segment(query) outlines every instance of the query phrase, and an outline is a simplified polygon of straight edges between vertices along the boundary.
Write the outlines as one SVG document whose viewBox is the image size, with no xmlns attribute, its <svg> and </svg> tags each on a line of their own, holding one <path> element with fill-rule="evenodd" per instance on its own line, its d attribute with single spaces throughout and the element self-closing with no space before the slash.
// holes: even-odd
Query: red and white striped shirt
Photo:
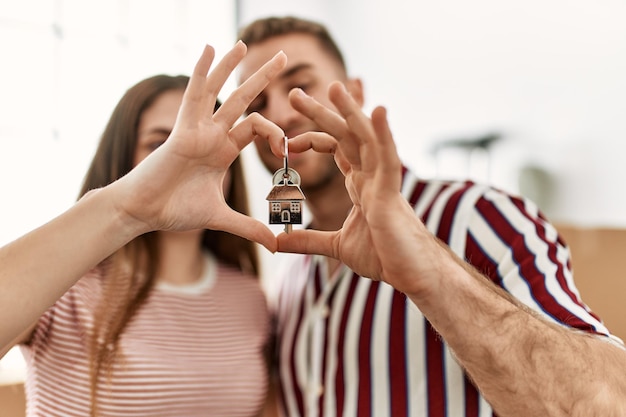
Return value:
<svg viewBox="0 0 626 417">
<path fill-rule="evenodd" d="M 279 373 L 281 384 L 283 412 L 289 416 L 367 416 L 380 417 L 425 416 L 434 417 L 457 416 L 493 416 L 493 410 L 468 379 L 446 345 L 413 303 L 389 285 L 360 277 L 345 267 L 332 277 L 326 276 L 324 259 L 319 256 L 294 255 L 295 261 L 289 267 L 282 282 L 277 304 Z M 550 320 L 611 338 L 621 344 L 581 300 L 573 282 L 568 249 L 555 230 L 532 203 L 488 187 L 466 182 L 421 181 L 405 169 L 402 191 L 428 229 L 487 276 L 533 309 L 542 313 Z"/>
<path fill-rule="evenodd" d="M 103 377 L 98 387 L 98 416 L 255 416 L 263 406 L 267 390 L 266 344 L 269 336 L 269 315 L 265 298 L 258 280 L 208 258 L 203 280 L 188 286 L 157 285 L 121 335 L 120 349 L 123 359 L 116 359 L 110 382 Z M 40 319 L 30 344 L 21 346 L 27 365 L 27 416 L 88 416 L 90 409 L 90 386 L 86 335 L 92 332 L 94 307 L 100 293 L 102 278 L 97 269 L 77 283 Z"/>
</svg>

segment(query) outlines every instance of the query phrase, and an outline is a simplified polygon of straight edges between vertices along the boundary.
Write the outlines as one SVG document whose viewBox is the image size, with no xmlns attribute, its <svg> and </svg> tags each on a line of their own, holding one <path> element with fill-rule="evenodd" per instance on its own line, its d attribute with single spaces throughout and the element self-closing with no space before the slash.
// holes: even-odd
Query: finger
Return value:
<svg viewBox="0 0 626 417">
<path fill-rule="evenodd" d="M 209 45 L 205 45 L 204 49 L 193 70 L 188 87 L 188 93 L 190 98 L 198 97 L 202 97 L 202 88 L 204 85 L 205 79 L 215 56 L 215 52 L 213 47 Z"/>
<path fill-rule="evenodd" d="M 372 113 L 372 122 L 378 144 L 378 159 L 380 167 L 374 180 L 376 182 L 375 187 L 383 192 L 390 191 L 398 191 L 401 187 L 401 177 L 402 165 L 387 119 L 386 109 L 382 107 L 376 107 Z"/>
<path fill-rule="evenodd" d="M 341 149 L 338 148 L 337 140 L 332 136 L 323 132 L 306 132 L 289 139 L 288 148 L 290 152 L 299 153 L 304 152 L 311 149 L 317 152 L 333 154 L 337 165 L 340 171 L 346 176 L 352 166 L 345 157 Z M 279 141 L 275 143 L 271 143 L 272 150 L 275 155 L 281 157 L 283 152 L 279 147 Z"/>
<path fill-rule="evenodd" d="M 253 113 L 249 115 L 230 130 L 229 135 L 230 139 L 234 142 L 239 150 L 241 150 L 251 142 L 256 137 L 260 137 L 265 139 L 272 143 L 284 142 L 284 132 L 275 124 L 257 113 Z"/>
<path fill-rule="evenodd" d="M 289 233 L 282 233 L 277 236 L 278 250 L 280 252 L 292 253 L 315 254 L 338 258 L 335 252 L 333 243 L 339 231 L 334 231 L 330 232 L 326 231 L 306 230 L 295 230 Z"/>
<path fill-rule="evenodd" d="M 232 126 L 241 116 L 250 104 L 276 75 L 283 69 L 287 62 L 287 58 L 283 51 L 279 51 L 273 58 L 268 61 L 235 90 L 229 96 L 215 114 L 213 118 L 216 122 L 221 123 L 228 127 Z"/>
<path fill-rule="evenodd" d="M 230 210 L 224 217 L 220 225 L 216 226 L 220 230 L 237 235 L 243 238 L 259 243 L 273 253 L 277 252 L 277 242 L 276 237 L 272 231 L 265 225 L 259 221 L 236 211 Z M 211 227 L 215 229 L 216 225 Z"/>
<path fill-rule="evenodd" d="M 203 118 L 208 118 L 212 117 L 217 97 L 226 80 L 246 53 L 246 47 L 244 43 L 239 40 L 234 46 L 222 59 L 217 65 L 214 70 L 208 73 L 215 56 L 214 49 L 208 45 L 205 48 L 194 69 L 184 96 L 180 112 L 182 119 L 186 118 L 194 125 Z"/>
<path fill-rule="evenodd" d="M 372 122 L 368 116 L 364 114 L 360 106 L 352 97 L 342 83 L 335 82 L 329 86 L 329 98 L 344 118 L 348 126 L 348 129 L 352 134 L 348 137 L 353 141 L 352 146 L 358 146 L 361 162 L 366 171 L 375 169 L 377 163 L 379 142 L 376 139 L 376 134 L 372 126 Z"/>
<path fill-rule="evenodd" d="M 205 45 L 205 47 L 195 66 L 186 89 L 183 96 L 183 99 L 179 113 L 183 119 L 186 117 L 195 123 L 195 119 L 192 115 L 197 111 L 200 103 L 202 103 L 204 94 L 204 86 L 206 81 L 206 77 L 215 55 L 214 49 L 209 45 Z"/>
<path fill-rule="evenodd" d="M 323 132 L 313 132 L 311 131 L 288 139 L 288 148 L 289 152 L 298 153 L 304 152 L 312 149 L 318 152 L 334 154 L 336 150 L 336 140 L 331 136 Z M 273 138 L 268 141 L 273 154 L 279 158 L 283 158 L 285 149 L 284 144 L 284 138 Z"/>
<path fill-rule="evenodd" d="M 336 107 L 339 112 L 344 118 L 348 126 L 348 129 L 355 132 L 358 138 L 371 138 L 374 133 L 369 122 L 369 118 L 363 112 L 360 105 L 356 102 L 345 87 L 341 82 L 335 81 L 329 87 L 329 98 Z"/>
<path fill-rule="evenodd" d="M 290 152 L 299 153 L 312 149 L 317 152 L 324 153 L 335 154 L 337 147 L 337 142 L 335 138 L 324 132 L 307 132 L 289 139 L 288 144 L 288 148 Z"/>
<path fill-rule="evenodd" d="M 335 161 L 338 167 L 346 178 L 349 174 L 352 168 L 351 164 L 345 156 L 340 148 L 337 148 L 334 155 Z"/>
<path fill-rule="evenodd" d="M 341 115 L 324 106 L 308 95 L 302 89 L 296 88 L 291 90 L 289 95 L 290 103 L 294 108 L 305 116 L 312 120 L 324 131 L 336 138 L 337 141 L 344 142 L 339 145 L 342 149 L 343 154 L 351 163 L 356 165 L 360 164 L 358 142 L 350 139 L 351 135 L 347 124 Z"/>
<path fill-rule="evenodd" d="M 347 127 L 345 122 L 340 115 L 316 101 L 315 99 L 308 95 L 301 88 L 295 88 L 290 91 L 289 96 L 290 104 L 298 111 L 310 119 L 314 121 L 327 132 L 334 136 L 344 136 L 347 132 Z"/>
<path fill-rule="evenodd" d="M 246 54 L 247 50 L 246 46 L 242 41 L 238 41 L 229 52 L 225 54 L 223 58 L 218 63 L 205 80 L 203 94 L 204 104 L 202 108 L 206 117 L 212 117 L 215 104 L 218 95 L 230 75 Z M 210 109 L 209 112 L 204 110 Z"/>
</svg>

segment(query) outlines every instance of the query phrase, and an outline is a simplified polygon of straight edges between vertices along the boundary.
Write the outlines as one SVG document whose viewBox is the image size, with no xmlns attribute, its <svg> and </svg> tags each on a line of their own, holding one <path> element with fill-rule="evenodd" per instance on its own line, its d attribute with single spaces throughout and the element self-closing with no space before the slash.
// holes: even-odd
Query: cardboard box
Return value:
<svg viewBox="0 0 626 417">
<path fill-rule="evenodd" d="M 570 248 L 572 255 L 572 265 L 575 282 L 579 290 L 582 300 L 601 318 L 612 333 L 626 341 L 626 305 L 625 301 L 626 291 L 626 229 L 610 228 L 586 228 L 563 224 L 556 224 L 557 228 Z"/>
<path fill-rule="evenodd" d="M 25 401 L 24 388 L 22 382 L 8 381 L 0 381 L 0 417 L 25 417 Z"/>
</svg>

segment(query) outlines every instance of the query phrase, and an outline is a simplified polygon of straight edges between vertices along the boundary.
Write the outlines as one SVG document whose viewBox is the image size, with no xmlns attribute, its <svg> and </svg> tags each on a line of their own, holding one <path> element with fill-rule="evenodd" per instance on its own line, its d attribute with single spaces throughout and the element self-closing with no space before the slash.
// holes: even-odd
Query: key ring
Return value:
<svg viewBox="0 0 626 417">
<path fill-rule="evenodd" d="M 288 175 L 288 140 L 287 136 L 284 136 L 284 175 L 287 179 Z"/>
</svg>

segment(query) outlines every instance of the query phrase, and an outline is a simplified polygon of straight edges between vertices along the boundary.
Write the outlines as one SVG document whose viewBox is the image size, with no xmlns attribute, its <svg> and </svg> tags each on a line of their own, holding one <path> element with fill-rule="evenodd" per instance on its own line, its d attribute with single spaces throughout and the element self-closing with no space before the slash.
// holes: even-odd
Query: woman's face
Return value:
<svg viewBox="0 0 626 417">
<path fill-rule="evenodd" d="M 174 126 L 179 109 L 182 102 L 183 90 L 170 90 L 163 93 L 144 111 L 139 120 L 137 144 L 133 162 L 133 166 L 137 165 L 153 151 L 163 144 L 170 134 Z"/>
</svg>

